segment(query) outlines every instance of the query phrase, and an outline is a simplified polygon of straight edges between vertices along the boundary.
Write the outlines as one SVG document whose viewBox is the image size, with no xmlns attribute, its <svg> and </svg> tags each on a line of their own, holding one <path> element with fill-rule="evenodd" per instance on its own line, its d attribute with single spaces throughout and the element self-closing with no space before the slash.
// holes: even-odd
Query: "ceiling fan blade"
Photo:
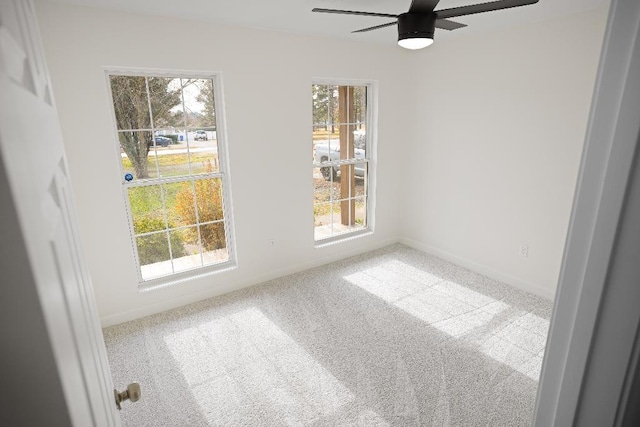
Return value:
<svg viewBox="0 0 640 427">
<path fill-rule="evenodd" d="M 440 29 L 449 30 L 453 30 L 465 27 L 468 25 L 444 19 L 437 19 L 435 22 L 435 27 Z"/>
<path fill-rule="evenodd" d="M 538 3 L 538 0 L 501 0 L 491 2 L 459 7 L 435 11 L 438 19 L 443 19 L 468 15 L 517 7 Z"/>
<path fill-rule="evenodd" d="M 397 24 L 397 20 L 393 22 L 384 24 L 366 28 L 354 31 L 351 32 L 353 33 L 358 33 L 371 31 L 382 28 L 388 27 Z"/>
<path fill-rule="evenodd" d="M 331 9 L 315 8 L 311 10 L 313 12 L 326 13 L 339 14 L 354 15 L 369 16 L 382 17 L 397 18 L 397 15 L 389 14 L 378 13 L 368 12 L 353 11 L 341 10 Z"/>
<path fill-rule="evenodd" d="M 436 7 L 440 0 L 413 0 L 409 9 L 408 13 L 431 13 Z"/>
</svg>

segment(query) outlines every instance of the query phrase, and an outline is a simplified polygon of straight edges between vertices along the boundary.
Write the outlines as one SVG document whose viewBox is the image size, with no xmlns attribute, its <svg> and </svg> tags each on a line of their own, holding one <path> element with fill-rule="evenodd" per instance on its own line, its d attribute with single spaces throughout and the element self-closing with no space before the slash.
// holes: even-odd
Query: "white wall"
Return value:
<svg viewBox="0 0 640 427">
<path fill-rule="evenodd" d="M 133 15 L 41 2 L 36 5 L 67 150 L 71 176 L 77 201 L 82 238 L 95 289 L 99 312 L 104 325 L 120 322 L 242 287 L 397 241 L 398 226 L 395 220 L 399 196 L 395 190 L 399 185 L 396 156 L 397 144 L 409 137 L 401 130 L 408 127 L 402 110 L 397 108 L 407 97 L 409 85 L 397 80 L 395 64 L 408 55 L 395 49 L 275 32 L 220 27 L 212 24 Z M 231 168 L 231 185 L 239 267 L 235 270 L 156 291 L 139 293 L 122 193 L 120 172 L 115 155 L 111 115 L 104 66 L 139 67 L 212 71 L 222 72 Z M 315 250 L 313 236 L 313 188 L 311 174 L 311 115 L 310 86 L 313 77 L 335 77 L 379 80 L 379 111 L 378 181 L 375 235 Z M 277 248 L 266 247 L 269 238 L 277 239 Z"/>
<path fill-rule="evenodd" d="M 439 43 L 419 52 L 306 36 L 132 15 L 38 1 L 38 14 L 68 155 L 83 240 L 103 323 L 107 325 L 146 315 L 401 240 L 511 284 L 550 297 L 555 292 L 606 15 L 603 10 L 521 28 Z M 223 76 L 239 269 L 153 292 L 138 293 L 113 137 L 104 66 L 221 71 Z M 380 81 L 376 234 L 342 244 L 314 250 L 312 227 L 312 184 L 310 176 L 310 82 L 313 77 L 361 78 Z M 518 257 L 519 244 L 529 244 L 529 258 Z M 266 241 L 275 237 L 278 248 L 269 250 Z"/>
<path fill-rule="evenodd" d="M 424 54 L 415 56 L 412 67 L 418 71 L 414 115 L 414 137 L 405 149 L 410 163 L 405 177 L 406 193 L 401 233 L 405 242 L 506 282 L 548 297 L 555 293 L 568 225 L 606 18 L 607 10 L 598 10 L 560 19 L 434 45 Z M 527 258 L 519 256 L 520 244 L 528 244 L 529 253 Z"/>
</svg>

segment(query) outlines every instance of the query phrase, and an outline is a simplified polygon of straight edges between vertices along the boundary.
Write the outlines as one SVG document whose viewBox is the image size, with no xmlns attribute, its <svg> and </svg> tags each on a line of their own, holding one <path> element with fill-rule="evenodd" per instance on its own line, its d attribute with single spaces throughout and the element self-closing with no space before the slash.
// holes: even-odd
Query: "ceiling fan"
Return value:
<svg viewBox="0 0 640 427">
<path fill-rule="evenodd" d="M 353 33 L 367 32 L 398 24 L 398 44 L 402 47 L 409 49 L 418 49 L 426 47 L 433 43 L 435 28 L 447 30 L 456 30 L 467 25 L 447 19 L 456 17 L 505 9 L 538 3 L 538 0 L 502 0 L 446 9 L 434 10 L 440 0 L 413 0 L 408 11 L 398 15 L 390 14 L 317 8 L 312 9 L 312 12 L 355 15 L 391 18 L 396 18 L 396 21 L 384 24 L 353 31 Z"/>
</svg>

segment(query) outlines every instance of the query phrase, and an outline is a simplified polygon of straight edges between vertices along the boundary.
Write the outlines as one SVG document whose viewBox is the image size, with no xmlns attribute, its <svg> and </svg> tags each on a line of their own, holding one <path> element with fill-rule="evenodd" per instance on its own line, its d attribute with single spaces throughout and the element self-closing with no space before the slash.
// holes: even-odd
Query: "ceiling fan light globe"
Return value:
<svg viewBox="0 0 640 427">
<path fill-rule="evenodd" d="M 398 40 L 398 45 L 402 47 L 407 49 L 414 50 L 421 49 L 427 47 L 433 43 L 433 38 L 420 38 L 407 38 Z"/>
</svg>

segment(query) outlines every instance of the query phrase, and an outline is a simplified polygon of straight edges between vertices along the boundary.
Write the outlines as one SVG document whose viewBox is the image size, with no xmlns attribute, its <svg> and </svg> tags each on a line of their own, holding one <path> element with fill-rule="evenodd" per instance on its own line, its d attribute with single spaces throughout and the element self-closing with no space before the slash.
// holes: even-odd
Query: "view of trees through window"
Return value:
<svg viewBox="0 0 640 427">
<path fill-rule="evenodd" d="M 130 214 L 129 218 L 135 244 L 135 253 L 140 269 L 140 279 L 145 281 L 207 266 L 225 263 L 229 258 L 223 197 L 226 178 L 221 167 L 216 121 L 214 80 L 210 78 L 192 78 L 121 75 L 110 75 L 114 113 L 121 154 L 122 177 Z"/>
<path fill-rule="evenodd" d="M 369 159 L 367 139 L 367 86 L 312 84 L 312 134 L 314 197 L 314 234 L 316 242 L 367 228 L 367 194 Z"/>
</svg>

